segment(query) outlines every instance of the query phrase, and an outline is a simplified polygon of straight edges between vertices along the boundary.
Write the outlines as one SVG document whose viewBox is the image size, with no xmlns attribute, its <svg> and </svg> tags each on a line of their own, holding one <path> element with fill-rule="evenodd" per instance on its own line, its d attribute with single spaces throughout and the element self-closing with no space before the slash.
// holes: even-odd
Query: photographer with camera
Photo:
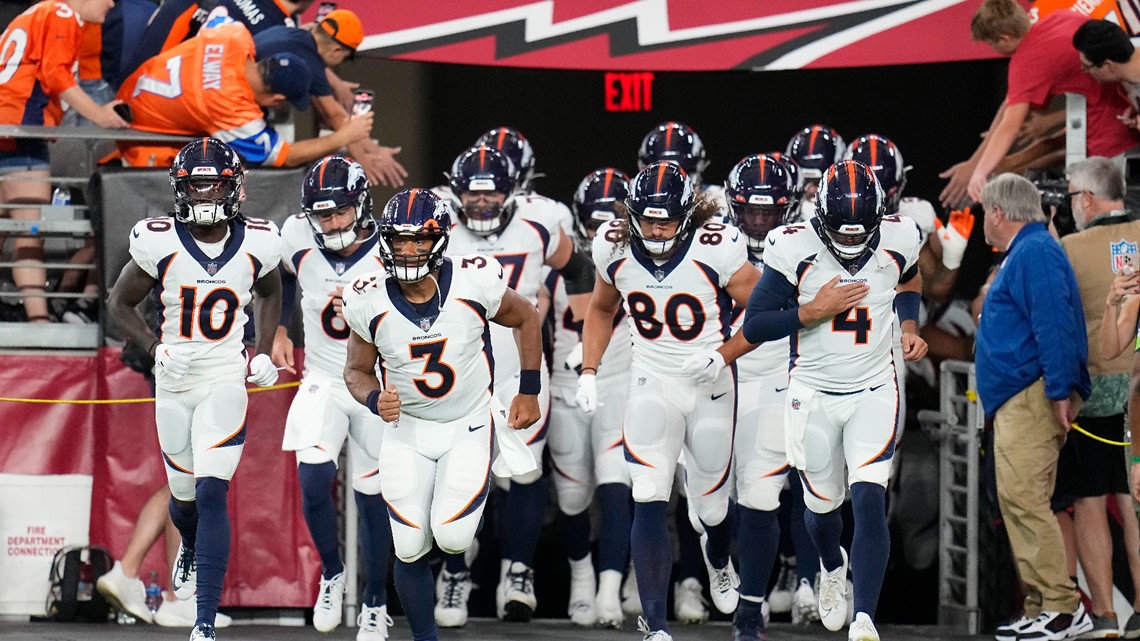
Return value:
<svg viewBox="0 0 1140 641">
<path fill-rule="evenodd" d="M 1118 504 L 1136 595 L 1133 608 L 1140 609 L 1140 553 L 1140 536 L 1129 492 L 1129 483 L 1119 446 L 1108 444 L 1076 430 L 1069 437 L 1060 454 L 1057 477 L 1057 492 L 1073 498 L 1074 533 L 1078 558 L 1088 581 L 1092 603 L 1093 630 L 1087 636 L 1093 639 L 1116 635 L 1120 628 L 1113 608 L 1112 543 L 1105 504 L 1111 495 Z M 1122 297 L 1112 295 L 1114 276 L 1136 269 L 1140 234 L 1140 220 L 1124 209 L 1125 182 L 1121 169 L 1109 158 L 1093 157 L 1069 166 L 1066 195 L 1069 200 L 1076 231 L 1060 239 L 1075 272 L 1090 344 L 1099 342 L 1103 326 L 1115 330 L 1118 310 Z M 1107 355 L 1096 349 L 1090 350 L 1088 366 L 1092 384 L 1092 394 L 1081 407 L 1076 423 L 1083 431 L 1108 441 L 1121 441 L 1124 437 L 1124 403 L 1128 400 L 1130 357 L 1119 352 Z M 1140 636 L 1140 614 L 1133 614 L 1128 620 L 1124 632 Z"/>
</svg>

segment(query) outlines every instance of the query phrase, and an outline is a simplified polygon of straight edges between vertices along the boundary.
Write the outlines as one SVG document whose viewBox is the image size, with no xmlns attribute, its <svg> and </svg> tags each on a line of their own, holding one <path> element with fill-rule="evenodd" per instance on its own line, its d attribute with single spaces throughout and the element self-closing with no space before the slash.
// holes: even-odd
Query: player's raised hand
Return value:
<svg viewBox="0 0 1140 641">
<path fill-rule="evenodd" d="M 533 394 L 517 394 L 512 400 L 509 412 L 508 425 L 512 430 L 523 430 L 533 425 L 539 419 L 541 414 L 538 401 L 538 396 Z"/>
<path fill-rule="evenodd" d="M 381 392 L 377 405 L 377 413 L 380 418 L 387 422 L 394 422 L 399 419 L 401 403 L 398 392 L 394 386 L 390 385 Z"/>
<path fill-rule="evenodd" d="M 187 373 L 191 362 L 191 348 L 185 345 L 174 346 L 161 343 L 156 346 L 154 355 L 156 371 L 161 371 L 167 376 L 173 379 L 179 379 Z"/>
<path fill-rule="evenodd" d="M 725 365 L 724 357 L 715 350 L 706 350 L 690 356 L 682 366 L 682 371 L 691 377 L 699 384 L 710 384 L 716 381 Z"/>
<path fill-rule="evenodd" d="M 332 301 L 335 316 L 344 321 L 343 308 L 343 286 L 337 286 L 330 294 Z"/>
<path fill-rule="evenodd" d="M 278 371 L 270 356 L 263 353 L 254 356 L 249 363 L 249 374 L 247 381 L 261 387 L 267 387 L 276 383 L 278 379 Z"/>
<path fill-rule="evenodd" d="M 925 340 L 916 334 L 907 332 L 904 332 L 901 337 L 901 343 L 905 361 L 915 361 L 919 360 L 925 356 L 928 350 L 928 346 Z"/>
<path fill-rule="evenodd" d="M 576 403 L 585 413 L 589 414 L 595 411 L 599 405 L 595 374 L 581 374 L 578 379 L 577 389 L 575 399 Z"/>
<path fill-rule="evenodd" d="M 853 307 L 860 302 L 869 290 L 868 284 L 864 282 L 839 285 L 840 276 L 836 276 L 823 286 L 812 301 L 802 307 L 800 318 L 805 325 L 811 325 L 821 320 L 830 318 Z"/>
<path fill-rule="evenodd" d="M 935 219 L 936 232 L 939 238 L 942 250 L 942 262 L 947 269 L 954 270 L 960 267 L 965 252 L 974 226 L 975 217 L 967 206 L 964 210 L 953 210 L 950 214 L 947 225 L 943 225 L 939 219 Z"/>
<path fill-rule="evenodd" d="M 292 374 L 297 374 L 294 365 L 294 345 L 292 341 L 288 336 L 287 329 L 282 326 L 278 326 L 275 334 L 271 352 L 271 358 L 274 364 L 280 367 L 284 370 Z"/>
</svg>

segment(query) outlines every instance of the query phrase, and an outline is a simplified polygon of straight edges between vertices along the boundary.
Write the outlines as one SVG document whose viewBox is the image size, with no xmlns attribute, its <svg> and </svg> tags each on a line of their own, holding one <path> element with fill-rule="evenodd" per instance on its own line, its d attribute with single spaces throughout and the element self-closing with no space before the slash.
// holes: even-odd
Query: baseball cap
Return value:
<svg viewBox="0 0 1140 641">
<path fill-rule="evenodd" d="M 328 13 L 319 23 L 320 27 L 337 42 L 354 53 L 364 39 L 364 32 L 362 23 L 355 13 L 346 9 L 337 9 Z"/>
<path fill-rule="evenodd" d="M 266 75 L 265 79 L 271 92 L 282 94 L 296 109 L 303 111 L 307 109 L 310 99 L 311 72 L 308 66 L 300 56 L 292 53 L 282 52 L 265 59 L 266 69 Z"/>
</svg>

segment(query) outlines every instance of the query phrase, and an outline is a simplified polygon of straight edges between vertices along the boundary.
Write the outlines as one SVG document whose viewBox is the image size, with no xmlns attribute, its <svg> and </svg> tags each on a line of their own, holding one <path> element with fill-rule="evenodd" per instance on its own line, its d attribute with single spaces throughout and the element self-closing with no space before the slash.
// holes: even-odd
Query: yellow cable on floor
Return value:
<svg viewBox="0 0 1140 641">
<path fill-rule="evenodd" d="M 35 404 L 58 404 L 91 405 L 125 404 L 154 402 L 155 398 L 107 399 L 83 400 L 39 399 L 0 397 L 0 402 Z M 247 391 L 252 393 L 272 391 L 299 386 L 299 381 L 279 384 L 261 388 L 252 388 Z"/>
<path fill-rule="evenodd" d="M 1092 439 L 1109 445 L 1126 447 L 1131 445 L 1131 442 L 1115 441 L 1109 440 L 1091 433 L 1082 428 L 1078 424 L 1074 423 L 1071 425 L 1072 429 Z"/>
</svg>

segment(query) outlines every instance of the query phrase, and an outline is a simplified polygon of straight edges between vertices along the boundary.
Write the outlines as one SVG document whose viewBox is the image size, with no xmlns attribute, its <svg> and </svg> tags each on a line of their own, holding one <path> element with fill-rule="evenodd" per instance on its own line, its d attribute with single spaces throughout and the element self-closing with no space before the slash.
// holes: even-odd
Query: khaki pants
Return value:
<svg viewBox="0 0 1140 641">
<path fill-rule="evenodd" d="M 994 450 L 998 499 L 1020 577 L 1026 587 L 1025 614 L 1034 618 L 1042 610 L 1066 613 L 1076 610 L 1079 599 L 1076 588 L 1067 571 L 1066 552 L 1060 528 L 1050 508 L 1050 499 L 1054 490 L 1059 454 L 1067 435 L 1054 421 L 1050 402 L 1045 396 L 1043 380 L 1039 379 L 1006 402 L 996 413 L 994 424 Z"/>
</svg>

